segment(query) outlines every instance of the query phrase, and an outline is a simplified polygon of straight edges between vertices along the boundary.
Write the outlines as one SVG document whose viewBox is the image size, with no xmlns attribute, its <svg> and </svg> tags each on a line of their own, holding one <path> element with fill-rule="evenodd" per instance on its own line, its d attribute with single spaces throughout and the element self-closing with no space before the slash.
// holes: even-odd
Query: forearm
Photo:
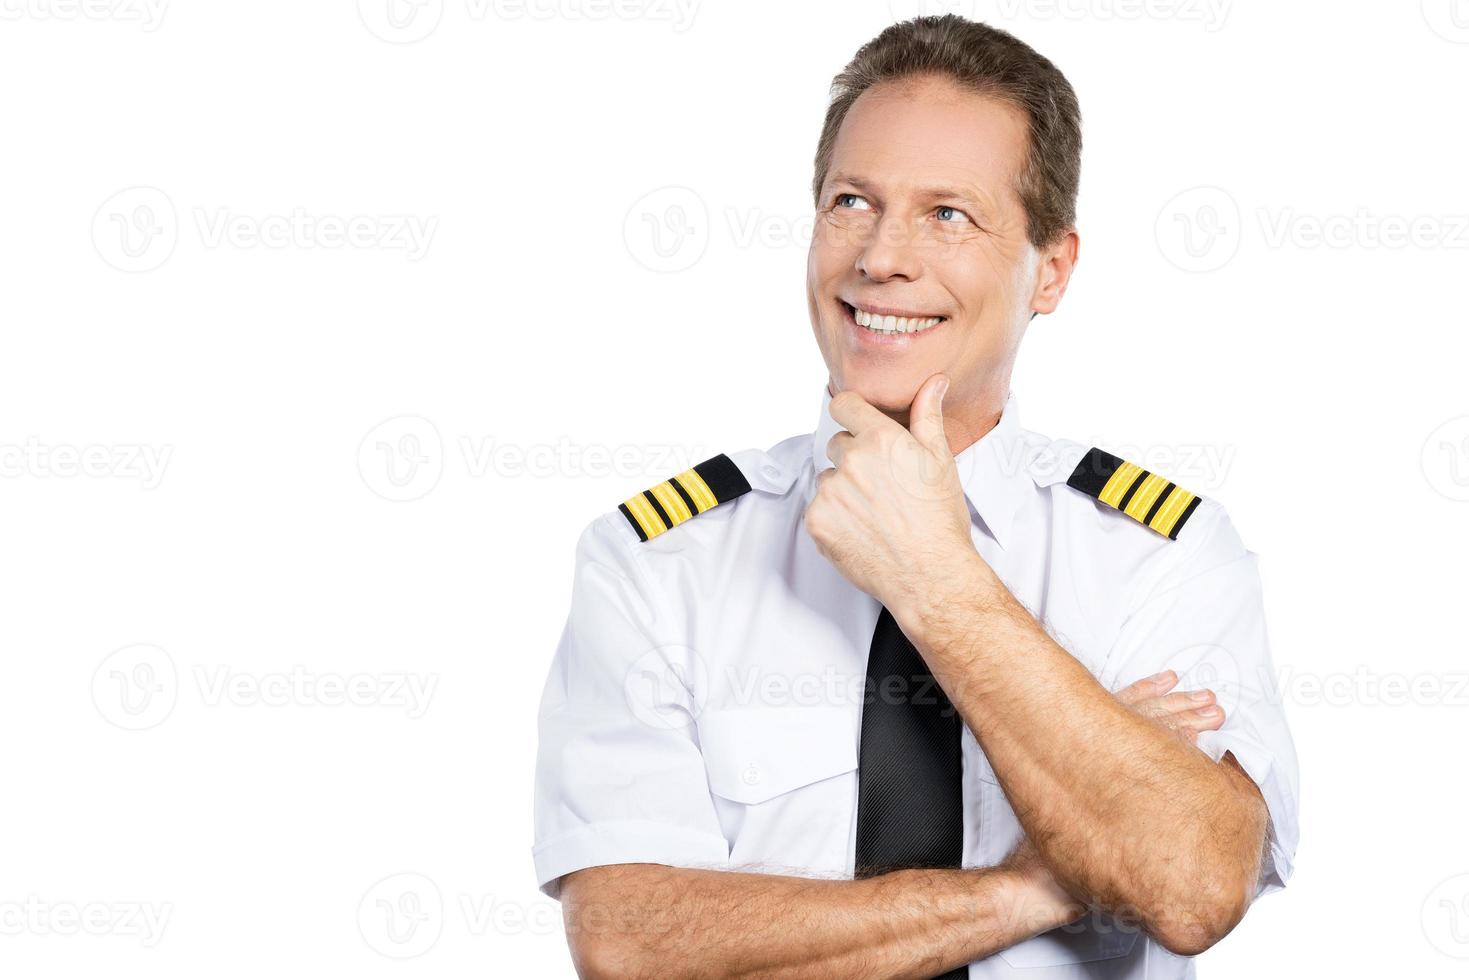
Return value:
<svg viewBox="0 0 1469 980">
<path fill-rule="evenodd" d="M 1265 827 L 1264 804 L 1245 775 L 1210 758 L 1127 708 L 1101 686 L 1082 664 L 1055 643 L 985 566 L 966 578 L 951 600 L 909 615 L 904 626 L 966 722 L 978 737 L 1024 829 L 1063 887 L 1097 906 L 1133 917 L 1169 947 L 1184 952 L 1206 947 L 1233 926 L 1251 899 Z"/>
<path fill-rule="evenodd" d="M 905 870 L 863 880 L 833 880 L 741 872 L 686 869 L 654 864 L 627 864 L 584 869 L 567 877 L 561 895 L 569 942 L 580 975 L 591 978 L 632 977 L 926 978 L 988 955 L 1076 918 L 1083 908 L 1034 883 L 1033 876 L 1009 869 Z"/>
</svg>

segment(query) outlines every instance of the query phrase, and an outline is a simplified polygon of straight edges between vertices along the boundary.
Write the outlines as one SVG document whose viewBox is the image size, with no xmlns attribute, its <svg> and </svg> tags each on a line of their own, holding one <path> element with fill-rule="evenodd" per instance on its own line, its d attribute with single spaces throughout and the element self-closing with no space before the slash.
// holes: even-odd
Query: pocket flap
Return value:
<svg viewBox="0 0 1469 980">
<path fill-rule="evenodd" d="M 856 769 L 858 763 L 857 734 L 853 714 L 842 708 L 826 706 L 704 710 L 698 717 L 698 729 L 711 791 L 724 798 L 746 804 L 759 803 L 808 784 Z"/>
</svg>

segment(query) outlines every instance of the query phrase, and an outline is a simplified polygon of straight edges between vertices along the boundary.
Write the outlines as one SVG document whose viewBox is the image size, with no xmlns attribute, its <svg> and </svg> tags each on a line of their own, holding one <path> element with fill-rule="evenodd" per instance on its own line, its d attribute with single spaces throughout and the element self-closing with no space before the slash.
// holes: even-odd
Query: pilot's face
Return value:
<svg viewBox="0 0 1469 980">
<path fill-rule="evenodd" d="M 885 412 L 903 414 L 926 378 L 942 370 L 951 378 L 946 407 L 1003 396 L 1019 343 L 1036 302 L 1036 285 L 1044 260 L 1026 236 L 1026 215 L 1016 187 L 1027 153 L 1028 126 L 1024 112 L 1008 104 L 964 89 L 943 78 L 927 77 L 879 84 L 859 96 L 841 124 L 819 202 L 808 260 L 807 292 L 810 317 L 835 393 L 852 388 Z M 896 326 L 906 332 L 879 332 Z"/>
</svg>

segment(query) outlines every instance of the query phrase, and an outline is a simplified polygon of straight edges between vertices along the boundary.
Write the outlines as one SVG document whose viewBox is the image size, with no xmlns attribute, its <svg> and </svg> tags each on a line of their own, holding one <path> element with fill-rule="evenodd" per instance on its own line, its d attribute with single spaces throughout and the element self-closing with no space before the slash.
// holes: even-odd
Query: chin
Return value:
<svg viewBox="0 0 1469 980">
<path fill-rule="evenodd" d="M 889 367 L 874 366 L 872 370 L 855 370 L 844 373 L 840 384 L 831 385 L 834 393 L 846 390 L 854 391 L 870 404 L 885 412 L 896 413 L 906 412 L 910 407 L 913 399 L 922 383 L 938 370 L 924 372 L 918 377 L 909 377 L 909 372 L 896 373 Z"/>
</svg>

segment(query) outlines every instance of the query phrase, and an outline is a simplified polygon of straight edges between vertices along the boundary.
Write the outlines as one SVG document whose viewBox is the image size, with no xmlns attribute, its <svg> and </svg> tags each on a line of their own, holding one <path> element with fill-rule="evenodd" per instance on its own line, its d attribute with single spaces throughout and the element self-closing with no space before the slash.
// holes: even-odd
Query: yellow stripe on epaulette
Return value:
<svg viewBox="0 0 1469 980">
<path fill-rule="evenodd" d="M 644 542 L 720 504 L 735 498 L 750 490 L 750 484 L 738 467 L 724 454 L 719 454 L 632 497 L 618 506 L 620 510 Z"/>
<path fill-rule="evenodd" d="M 1201 498 L 1162 477 L 1094 446 L 1084 455 L 1067 481 L 1068 485 L 1099 500 L 1103 504 L 1119 510 L 1155 531 L 1175 541 L 1179 532 L 1200 504 Z"/>
</svg>

